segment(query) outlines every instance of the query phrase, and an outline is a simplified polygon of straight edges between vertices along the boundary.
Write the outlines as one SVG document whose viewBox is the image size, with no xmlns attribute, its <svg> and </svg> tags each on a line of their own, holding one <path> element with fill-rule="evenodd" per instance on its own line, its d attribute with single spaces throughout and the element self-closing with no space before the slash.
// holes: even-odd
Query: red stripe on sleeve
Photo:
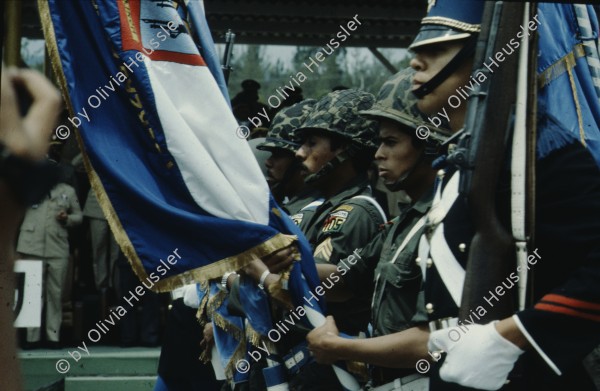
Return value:
<svg viewBox="0 0 600 391">
<path fill-rule="evenodd" d="M 572 309 L 554 305 L 545 303 L 537 303 L 534 308 L 538 310 L 542 310 L 552 312 L 560 313 L 572 316 L 600 322 L 600 315 L 596 315 L 578 311 Z"/>
<path fill-rule="evenodd" d="M 540 301 L 548 301 L 557 303 L 576 308 L 596 311 L 600 311 L 600 304 L 579 300 L 560 295 L 554 294 L 546 294 Z"/>
</svg>

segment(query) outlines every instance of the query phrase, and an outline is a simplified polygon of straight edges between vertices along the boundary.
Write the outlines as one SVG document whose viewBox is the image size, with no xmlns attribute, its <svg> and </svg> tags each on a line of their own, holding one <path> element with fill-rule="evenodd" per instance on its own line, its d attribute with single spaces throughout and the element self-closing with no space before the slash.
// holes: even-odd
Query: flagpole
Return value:
<svg viewBox="0 0 600 391">
<path fill-rule="evenodd" d="M 224 53 L 222 69 L 226 84 L 228 84 L 230 74 L 232 70 L 231 63 L 231 59 L 235 38 L 235 34 L 229 28 L 225 35 L 225 40 L 226 44 Z"/>
</svg>

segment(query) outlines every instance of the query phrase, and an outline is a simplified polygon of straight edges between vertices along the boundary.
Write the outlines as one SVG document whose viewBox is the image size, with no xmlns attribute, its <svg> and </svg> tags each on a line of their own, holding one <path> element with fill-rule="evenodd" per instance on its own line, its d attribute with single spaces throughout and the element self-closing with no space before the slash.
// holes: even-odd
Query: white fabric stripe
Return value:
<svg viewBox="0 0 600 391">
<path fill-rule="evenodd" d="M 424 234 L 419 245 L 419 256 L 422 258 L 421 267 L 425 277 L 425 266 L 427 257 L 431 257 L 444 284 L 458 307 L 460 307 L 463 287 L 466 272 L 455 258 L 446 241 L 444 235 L 444 226 L 443 221 L 454 203 L 457 199 L 459 194 L 459 186 L 460 174 L 457 170 L 452 176 L 442 192 L 440 185 L 434 198 L 434 203 L 428 215 L 428 222 L 436 226 L 429 242 Z"/>
<path fill-rule="evenodd" d="M 436 229 L 431 240 L 431 247 L 430 251 L 431 257 L 447 289 L 458 307 L 460 307 L 464 283 L 466 272 L 455 258 L 446 241 L 444 235 L 444 224 L 442 223 Z"/>
<path fill-rule="evenodd" d="M 274 386 L 268 387 L 267 388 L 268 391 L 288 391 L 289 389 L 288 382 L 280 384 Z"/>
<path fill-rule="evenodd" d="M 522 37 L 519 55 L 519 66 L 517 82 L 517 93 L 515 119 L 512 147 L 511 172 L 511 218 L 512 234 L 517 243 L 515 248 L 518 265 L 526 263 L 527 255 L 526 218 L 525 220 L 526 210 L 527 178 L 526 174 L 527 146 L 526 122 L 528 91 L 528 71 L 529 37 Z M 520 310 L 524 309 L 525 305 L 528 268 L 522 267 L 519 272 L 518 291 L 518 301 Z M 530 4 L 526 2 L 523 17 L 523 23 L 528 23 L 530 15 Z"/>
<path fill-rule="evenodd" d="M 589 59 L 589 61 L 593 66 L 600 67 L 600 60 L 597 59 L 592 57 L 592 58 Z"/>
<path fill-rule="evenodd" d="M 322 205 L 324 201 L 320 200 L 316 200 L 318 201 L 314 201 L 302 208 L 301 210 L 305 210 L 306 209 L 314 206 L 318 206 Z"/>
<path fill-rule="evenodd" d="M 519 54 L 515 119 L 512 147 L 511 174 L 511 220 L 513 237 L 518 241 L 526 241 L 525 224 L 526 184 L 526 159 L 527 155 L 526 140 L 526 129 L 527 91 L 528 77 L 527 73 L 528 69 L 529 43 L 529 38 L 524 36 L 521 40 L 521 48 Z M 526 3 L 523 18 L 525 24 L 529 19 L 529 3 Z"/>
<path fill-rule="evenodd" d="M 390 263 L 394 263 L 397 258 L 402 250 L 405 248 L 408 243 L 421 228 L 425 225 L 427 218 L 426 214 L 414 225 L 405 238 L 398 249 L 390 262 Z"/>
<path fill-rule="evenodd" d="M 585 40 L 583 43 L 586 54 L 586 59 L 589 67 L 596 93 L 600 99 L 600 63 L 598 60 L 600 57 L 598 46 L 598 41 Z M 574 7 L 577 18 L 578 25 L 581 33 L 584 37 L 592 37 L 594 33 L 591 24 L 590 16 L 586 4 L 575 4 Z"/>
<path fill-rule="evenodd" d="M 435 226 L 443 221 L 445 217 L 458 197 L 459 181 L 460 176 L 459 172 L 455 172 L 448 182 L 442 193 L 440 184 L 433 201 L 432 206 L 428 214 L 428 223 Z"/>
<path fill-rule="evenodd" d="M 188 190 L 198 205 L 213 216 L 263 224 L 269 224 L 269 190 L 265 179 L 247 141 L 237 137 L 236 132 L 238 125 L 207 67 L 189 65 L 163 61 L 154 61 L 144 58 L 154 95 L 158 113 L 165 135 L 169 151 L 176 161 Z"/>
<path fill-rule="evenodd" d="M 376 200 L 371 197 L 366 196 L 362 195 L 360 195 L 352 197 L 352 199 L 362 199 L 367 201 L 371 203 L 379 212 L 382 218 L 383 222 L 386 222 L 387 220 L 385 213 L 381 207 Z"/>
<path fill-rule="evenodd" d="M 460 173 L 457 170 L 450 179 L 445 188 L 442 197 L 441 182 L 437 187 L 436 193 L 430 210 L 427 215 L 427 223 L 436 226 L 442 222 L 451 207 L 458 197 L 458 193 Z M 426 260 L 429 256 L 431 246 L 426 235 L 422 235 L 419 245 L 418 255 L 422 260 Z M 426 262 L 421 262 L 420 265 L 424 282 L 426 279 Z"/>
<path fill-rule="evenodd" d="M 512 317 L 522 334 L 526 337 L 529 342 L 548 365 L 558 376 L 561 376 L 562 374 L 560 370 L 557 366 L 547 355 L 539 346 L 529 333 L 521 322 L 517 314 L 512 316 Z"/>
<path fill-rule="evenodd" d="M 518 300 L 519 310 L 523 310 L 525 308 L 526 300 L 527 277 L 528 273 L 527 260 L 528 256 L 527 243 L 520 241 L 516 243 L 516 248 L 517 272 L 519 277 L 518 286 Z"/>
<path fill-rule="evenodd" d="M 357 391 L 361 388 L 358 383 L 354 377 L 347 372 L 341 368 L 337 367 L 336 365 L 332 365 L 335 373 L 339 381 L 344 388 L 350 391 Z M 315 328 L 322 326 L 325 322 L 325 317 L 320 313 L 312 308 L 312 306 L 304 305 L 303 308 L 305 309 L 306 315 L 309 321 Z"/>
<path fill-rule="evenodd" d="M 429 255 L 430 247 L 429 243 L 425 234 L 423 234 L 420 239 L 418 251 L 418 256 L 419 256 L 421 260 L 426 260 Z M 422 271 L 423 284 L 426 280 L 426 262 L 420 262 L 421 273 Z"/>
</svg>

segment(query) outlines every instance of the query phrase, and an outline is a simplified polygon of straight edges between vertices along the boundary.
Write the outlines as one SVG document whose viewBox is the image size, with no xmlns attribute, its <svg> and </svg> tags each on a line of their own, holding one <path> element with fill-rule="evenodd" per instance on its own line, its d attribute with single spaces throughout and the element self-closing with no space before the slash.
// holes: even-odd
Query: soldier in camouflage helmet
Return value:
<svg viewBox="0 0 600 391">
<path fill-rule="evenodd" d="M 314 182 L 329 175 L 334 168 L 349 158 L 354 162 L 357 169 L 362 169 L 365 164 L 369 165 L 376 147 L 375 141 L 377 125 L 375 121 L 358 115 L 359 111 L 369 109 L 374 103 L 374 96 L 370 93 L 349 89 L 350 90 L 335 91 L 326 95 L 319 101 L 310 115 L 297 131 L 305 147 L 309 141 L 315 137 L 326 137 L 333 142 L 332 146 L 339 151 L 325 161 L 312 162 L 302 151 L 296 154 L 303 162 L 309 174 L 306 179 L 307 183 Z"/>
<path fill-rule="evenodd" d="M 300 146 L 298 138 L 295 134 L 295 130 L 302 124 L 316 103 L 315 99 L 308 99 L 281 110 L 273 119 L 266 140 L 256 147 L 272 153 L 265 163 L 267 170 L 267 182 L 276 201 L 285 207 L 289 202 L 302 188 L 304 184 L 303 178 L 300 174 L 301 165 L 294 156 L 296 151 Z M 287 211 L 293 214 L 296 210 Z"/>
<path fill-rule="evenodd" d="M 412 79 L 415 72 L 411 67 L 399 72 L 386 81 L 380 89 L 376 102 L 370 110 L 361 111 L 360 115 L 380 120 L 380 138 L 385 141 L 384 135 L 390 133 L 385 130 L 391 127 L 404 132 L 410 136 L 413 147 L 422 151 L 414 162 L 409 162 L 410 166 L 403 174 L 391 181 L 383 175 L 386 187 L 391 191 L 402 190 L 414 176 L 418 176 L 418 172 L 430 171 L 432 160 L 440 154 L 441 146 L 451 135 L 449 125 L 445 124 L 447 129 L 435 127 L 427 122 L 424 115 L 417 107 L 417 99 L 411 92 Z M 376 153 L 375 159 L 379 160 Z"/>
<path fill-rule="evenodd" d="M 341 258 L 361 248 L 376 236 L 380 228 L 387 219 L 381 208 L 372 197 L 367 174 L 376 146 L 374 140 L 376 136 L 377 122 L 359 115 L 359 111 L 369 109 L 376 100 L 372 94 L 355 90 L 345 90 L 330 93 L 321 99 L 298 131 L 302 145 L 295 155 L 301 160 L 306 172 L 313 176 L 311 184 L 319 193 L 317 198 L 291 218 L 300 226 L 312 248 L 314 259 L 318 264 L 333 265 Z M 370 295 L 366 295 L 338 303 L 328 304 L 328 313 L 336 317 L 341 330 L 351 335 L 356 335 L 367 329 L 370 309 Z M 289 369 L 296 372 L 290 380 L 290 390 L 343 390 L 330 366 L 324 366 L 313 362 L 300 367 Z M 261 260 L 255 261 L 246 270 L 247 274 L 256 281 L 269 270 Z M 285 362 L 293 362 L 298 351 L 283 352 Z M 292 330 L 289 335 L 295 335 L 305 330 Z M 329 280 L 322 284 L 327 289 L 332 285 Z M 264 285 L 268 287 L 270 279 L 266 278 Z M 304 355 L 309 356 L 304 346 Z"/>
<path fill-rule="evenodd" d="M 374 106 L 360 113 L 366 117 L 378 119 L 380 144 L 375 154 L 380 176 L 392 191 L 404 190 L 413 202 L 400 205 L 400 215 L 388 223 L 374 239 L 356 253 L 331 265 L 317 265 L 319 275 L 337 275 L 340 280 L 329 292 L 335 295 L 334 299 L 372 296 L 371 319 L 374 338 L 350 341 L 340 337 L 337 326 L 338 320 L 329 318 L 324 326 L 314 330 L 308 336 L 309 347 L 318 363 L 328 364 L 340 360 L 366 362 L 372 365 L 370 382 L 372 387 L 381 387 L 386 390 L 395 390 L 394 383 L 412 390 L 426 390 L 429 382 L 428 378 L 416 372 L 414 365 L 422 357 L 427 337 L 427 314 L 421 293 L 421 265 L 416 261 L 420 236 L 424 229 L 423 220 L 431 206 L 433 198 L 433 188 L 436 172 L 431 166 L 431 161 L 451 132 L 426 125 L 421 113 L 416 108 L 416 98 L 410 93 L 413 71 L 406 69 L 393 76 L 383 85 Z M 398 353 L 392 361 L 392 352 L 402 351 L 403 358 L 398 359 Z"/>
<path fill-rule="evenodd" d="M 320 193 L 318 198 L 291 217 L 298 223 L 311 245 L 316 263 L 334 264 L 343 256 L 350 254 L 370 241 L 377 233 L 380 227 L 387 219 L 381 208 L 373 198 L 366 171 L 371 164 L 376 146 L 375 142 L 377 125 L 376 121 L 360 116 L 358 111 L 370 109 L 375 100 L 372 94 L 355 90 L 330 92 L 320 100 L 298 131 L 302 144 L 296 154 L 309 176 L 306 181 Z M 366 295 L 340 303 L 328 304 L 328 313 L 335 316 L 342 331 L 354 336 L 366 330 L 368 324 L 370 297 Z M 290 390 L 342 390 L 331 367 L 312 363 L 304 366 L 290 380 Z"/>
</svg>

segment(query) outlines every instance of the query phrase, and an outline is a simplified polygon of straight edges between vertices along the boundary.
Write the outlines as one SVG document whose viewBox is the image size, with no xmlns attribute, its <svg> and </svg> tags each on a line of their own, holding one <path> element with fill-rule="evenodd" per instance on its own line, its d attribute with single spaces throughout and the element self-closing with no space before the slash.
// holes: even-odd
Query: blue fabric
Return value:
<svg viewBox="0 0 600 391">
<path fill-rule="evenodd" d="M 268 333 L 273 326 L 273 323 L 270 314 L 270 309 L 268 297 L 263 290 L 258 288 L 256 283 L 247 278 L 241 280 L 239 288 L 240 295 L 239 299 L 249 322 L 252 326 L 254 330 L 263 336 L 267 336 Z"/>
<path fill-rule="evenodd" d="M 153 391 L 170 391 L 169 389 L 162 378 L 161 379 L 160 374 L 157 378 Z"/>
<path fill-rule="evenodd" d="M 436 0 L 427 13 L 427 17 L 441 17 L 451 19 L 455 21 L 471 24 L 480 24 L 482 19 L 483 11 L 486 2 L 481 0 Z"/>
<path fill-rule="evenodd" d="M 568 72 L 564 73 L 538 91 L 538 135 L 537 152 L 538 158 L 543 158 L 552 152 L 580 139 L 580 131 L 576 107 Z M 538 75 L 542 73 L 573 50 L 576 45 L 582 42 L 579 33 L 575 11 L 572 4 L 538 3 L 539 37 Z M 593 86 L 591 73 L 585 57 L 580 57 L 576 62 L 573 72 L 576 93 L 579 101 L 583 122 L 586 145 L 600 166 L 600 102 Z M 597 17 L 592 6 L 587 9 L 593 22 L 594 36 L 598 35 Z"/>
<path fill-rule="evenodd" d="M 264 225 L 213 217 L 197 205 L 188 192 L 176 163 L 168 150 L 160 121 L 157 114 L 153 92 L 143 63 L 138 63 L 135 59 L 136 50 L 122 51 L 119 11 L 115 0 L 98 1 L 99 16 L 90 1 L 67 2 L 56 0 L 48 1 L 68 90 L 75 113 L 86 111 L 90 118 L 90 123 L 83 119 L 79 131 L 91 163 L 98 175 L 125 232 L 147 274 L 154 273 L 162 280 L 241 253 L 266 241 L 279 233 L 279 229 L 290 225 L 280 221 L 288 219 L 271 214 L 270 225 Z M 110 75 L 117 75 L 119 65 L 130 60 L 135 62 L 128 80 L 119 86 L 98 108 L 90 109 L 87 98 L 100 86 L 106 85 Z M 135 88 L 144 109 L 143 118 L 148 121 L 153 131 L 155 140 L 149 139 L 147 130 L 141 124 L 138 111 L 130 102 L 131 97 L 124 88 Z M 167 269 L 161 262 L 176 249 L 185 256 Z M 312 270 L 313 277 L 309 276 L 308 281 L 315 281 L 316 271 Z M 157 153 L 153 141 L 162 149 Z M 231 164 L 239 164 L 234 161 L 233 152 Z M 172 168 L 167 168 L 168 163 L 174 164 Z M 118 58 L 113 57 L 113 48 Z"/>
<path fill-rule="evenodd" d="M 247 381 L 250 373 L 237 370 L 236 362 L 231 363 L 234 354 L 241 344 L 246 345 L 245 336 L 242 334 L 242 339 L 236 338 L 230 330 L 226 330 L 216 325 L 213 328 L 214 339 L 220 356 L 221 364 L 225 369 L 232 364 L 233 381 L 237 383 Z M 230 314 L 227 307 L 229 298 L 225 298 L 221 306 L 216 310 L 217 314 L 227 321 L 229 326 L 238 330 L 243 333 L 244 329 L 244 319 Z M 211 297 L 215 295 L 219 292 L 218 282 L 212 282 L 210 286 L 210 293 Z M 252 361 L 248 359 L 248 349 L 245 349 L 245 354 L 244 358 L 251 365 Z"/>
<path fill-rule="evenodd" d="M 187 4 L 191 21 L 193 25 L 198 32 L 200 43 L 200 52 L 210 70 L 226 100 L 229 105 L 231 104 L 226 83 L 220 61 L 214 45 L 214 42 L 207 23 L 205 14 L 201 4 L 199 1 L 192 1 Z"/>
<path fill-rule="evenodd" d="M 282 365 L 278 365 L 262 369 L 264 378 L 265 378 L 266 387 L 271 387 L 283 384 L 287 382 L 287 373 L 285 367 Z"/>
<path fill-rule="evenodd" d="M 268 194 L 269 216 L 268 225 L 215 217 L 200 207 L 189 193 L 179 168 L 169 150 L 156 106 L 155 97 L 144 62 L 136 59 L 140 52 L 149 56 L 153 53 L 151 37 L 166 36 L 155 50 L 161 61 L 183 58 L 194 66 L 209 66 L 223 94 L 227 98 L 217 57 L 201 10 L 195 2 L 189 2 L 189 11 L 193 26 L 200 36 L 202 55 L 191 39 L 166 39 L 189 33 L 179 15 L 185 12 L 169 7 L 160 7 L 153 2 L 138 1 L 96 0 L 97 10 L 91 0 L 70 1 L 47 0 L 62 70 L 73 111 L 81 119 L 78 132 L 92 167 L 98 176 L 123 231 L 118 234 L 120 246 L 127 246 L 127 253 L 140 278 L 154 276 L 160 279 L 154 289 L 170 289 L 174 286 L 161 286 L 164 280 L 249 251 L 280 233 L 296 235 L 302 259 L 292 268 L 288 287 L 295 306 L 306 304 L 303 299 L 319 282 L 310 246 L 299 229 Z M 272 327 L 266 297 L 253 286 L 247 286 L 257 302 L 246 302 L 250 324 L 264 336 Z M 230 362 L 232 356 L 246 341 L 215 327 L 215 338 L 224 366 L 235 364 Z M 244 319 L 228 314 L 226 300 L 217 312 L 231 325 L 244 332 Z M 99 104 L 92 108 L 89 100 L 91 95 L 100 95 L 99 86 L 105 86 L 109 96 L 97 97 Z M 127 31 L 120 26 L 140 25 L 138 38 L 127 37 Z M 226 164 L 243 165 L 248 163 L 236 158 L 236 152 L 231 150 Z M 165 263 L 175 248 L 181 256 L 173 265 Z M 167 21 L 176 21 L 176 31 L 164 30 Z M 243 381 L 248 375 L 234 371 L 234 381 Z M 314 308 L 322 313 L 324 303 L 320 300 Z M 126 79 L 117 83 L 118 72 L 124 72 Z M 210 295 L 216 294 L 217 284 L 212 282 Z M 119 8 L 126 6 L 134 11 L 128 13 Z M 172 279 L 180 284 L 184 279 Z M 222 149 L 232 148 L 223 143 Z M 210 96 L 205 99 L 224 99 Z M 215 132 L 223 130 L 215 125 Z M 123 69 L 127 63 L 131 69 Z"/>
<path fill-rule="evenodd" d="M 284 365 L 291 374 L 295 374 L 299 372 L 302 367 L 314 361 L 312 357 L 308 348 L 308 344 L 305 340 L 299 344 L 293 347 L 288 354 L 285 355 L 283 359 L 284 361 Z M 289 359 L 294 359 L 294 366 L 290 367 L 285 366 L 285 364 Z M 296 355 L 300 352 L 302 352 L 300 361 L 296 361 Z"/>
</svg>

